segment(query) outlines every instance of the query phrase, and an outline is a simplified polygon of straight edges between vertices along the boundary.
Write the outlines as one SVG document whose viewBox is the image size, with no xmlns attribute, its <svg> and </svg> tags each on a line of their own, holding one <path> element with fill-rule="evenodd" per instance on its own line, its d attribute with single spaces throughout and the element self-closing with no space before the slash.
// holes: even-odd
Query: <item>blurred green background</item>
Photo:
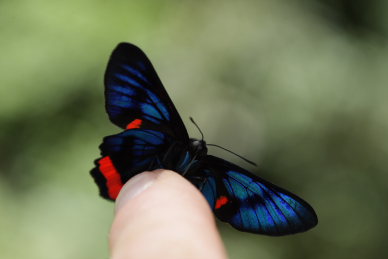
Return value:
<svg viewBox="0 0 388 259">
<path fill-rule="evenodd" d="M 78 0 L 56 1 L 0 0 L 0 258 L 60 259 L 65 258 L 108 258 L 107 235 L 113 215 L 113 204 L 99 198 L 89 171 L 99 154 L 98 146 L 103 136 L 120 132 L 108 120 L 104 110 L 103 76 L 108 57 L 118 42 L 127 41 L 140 46 L 151 59 L 192 136 L 198 137 L 199 133 L 187 118 L 193 116 L 204 132 L 207 142 L 221 145 L 259 163 L 261 172 L 233 156 L 217 149 L 210 152 L 228 159 L 301 196 L 311 203 L 319 217 L 319 225 L 308 233 L 276 238 L 239 232 L 224 224 L 219 225 L 231 258 L 353 258 L 380 258 L 388 253 L 387 243 L 388 193 L 387 182 L 388 116 L 388 47 L 388 5 L 386 1 L 317 0 L 175 1 L 127 1 Z"/>
</svg>

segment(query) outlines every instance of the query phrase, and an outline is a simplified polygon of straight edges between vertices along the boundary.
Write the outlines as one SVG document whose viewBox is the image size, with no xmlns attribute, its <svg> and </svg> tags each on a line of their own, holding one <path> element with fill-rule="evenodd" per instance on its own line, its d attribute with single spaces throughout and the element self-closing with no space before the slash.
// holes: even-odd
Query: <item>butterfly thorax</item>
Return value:
<svg viewBox="0 0 388 259">
<path fill-rule="evenodd" d="M 173 142 L 160 158 L 162 168 L 173 170 L 179 173 L 184 175 L 199 161 L 207 154 L 207 149 L 205 141 L 196 139 L 190 139 L 190 141 L 185 144 L 181 142 Z"/>
</svg>

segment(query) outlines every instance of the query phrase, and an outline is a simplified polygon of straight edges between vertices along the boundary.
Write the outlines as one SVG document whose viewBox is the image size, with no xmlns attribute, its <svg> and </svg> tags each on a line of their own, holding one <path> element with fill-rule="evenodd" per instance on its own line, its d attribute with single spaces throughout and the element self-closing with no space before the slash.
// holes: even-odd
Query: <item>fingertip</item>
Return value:
<svg viewBox="0 0 388 259">
<path fill-rule="evenodd" d="M 147 258 L 144 253 L 154 254 L 159 256 L 163 255 L 170 258 L 183 258 L 189 252 L 196 258 L 202 258 L 207 257 L 214 252 L 214 258 L 224 258 L 225 252 L 215 224 L 214 216 L 206 200 L 196 187 L 180 175 L 172 171 L 166 170 L 158 170 L 150 172 L 144 172 L 134 177 L 125 184 L 117 199 L 116 214 L 111 230 L 110 241 L 112 254 L 112 258 Z M 152 250 L 148 244 L 152 244 Z"/>
<path fill-rule="evenodd" d="M 122 188 L 116 200 L 115 205 L 115 213 L 117 213 L 127 202 L 135 197 L 140 194 L 152 185 L 155 181 L 159 174 L 156 171 L 152 172 L 146 171 L 131 178 Z"/>
</svg>

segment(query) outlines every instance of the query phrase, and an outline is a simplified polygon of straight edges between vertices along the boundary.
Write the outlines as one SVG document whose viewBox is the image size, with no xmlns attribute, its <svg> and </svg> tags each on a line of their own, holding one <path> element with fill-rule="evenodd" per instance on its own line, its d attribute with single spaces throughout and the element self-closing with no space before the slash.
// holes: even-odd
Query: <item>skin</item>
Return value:
<svg viewBox="0 0 388 259">
<path fill-rule="evenodd" d="M 145 172 L 132 178 L 125 184 L 116 201 L 116 211 L 109 238 L 111 254 L 111 259 L 148 258 L 168 258 L 172 259 L 179 258 L 205 258 L 220 259 L 227 258 L 226 252 L 216 226 L 213 214 L 207 202 L 203 196 L 193 185 L 180 175 L 174 172 L 166 170 L 157 170 L 152 172 Z"/>
</svg>

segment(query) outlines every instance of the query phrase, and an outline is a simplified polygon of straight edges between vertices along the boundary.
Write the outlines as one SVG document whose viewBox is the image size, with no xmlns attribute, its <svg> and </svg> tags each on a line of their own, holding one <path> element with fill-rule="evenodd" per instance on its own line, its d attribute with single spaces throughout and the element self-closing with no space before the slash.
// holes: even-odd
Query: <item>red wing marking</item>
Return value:
<svg viewBox="0 0 388 259">
<path fill-rule="evenodd" d="M 98 161 L 99 165 L 99 169 L 105 178 L 106 180 L 106 185 L 108 190 L 108 194 L 111 199 L 115 200 L 117 197 L 123 185 L 120 175 L 116 168 L 115 168 L 111 159 L 109 156 L 107 156 L 102 158 Z"/>
<path fill-rule="evenodd" d="M 126 126 L 126 129 L 133 129 L 140 128 L 141 124 L 142 124 L 142 120 L 140 119 L 136 119 L 134 120 Z"/>
<path fill-rule="evenodd" d="M 216 200 L 215 209 L 218 209 L 225 205 L 229 202 L 229 199 L 225 196 L 221 196 Z"/>
</svg>

